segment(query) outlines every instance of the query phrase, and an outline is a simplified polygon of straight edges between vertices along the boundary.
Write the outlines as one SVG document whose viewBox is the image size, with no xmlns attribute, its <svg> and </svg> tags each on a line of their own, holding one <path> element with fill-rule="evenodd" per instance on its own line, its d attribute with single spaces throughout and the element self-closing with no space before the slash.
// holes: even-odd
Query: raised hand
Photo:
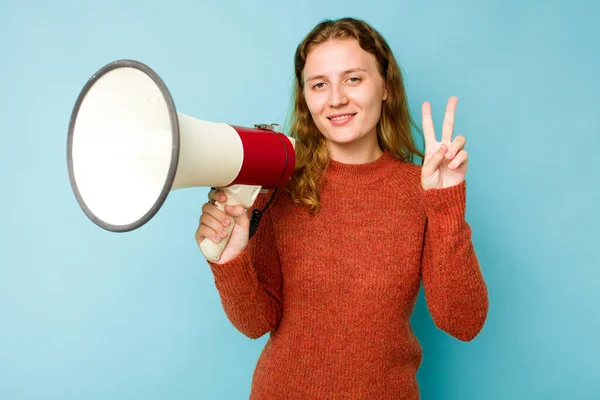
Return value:
<svg viewBox="0 0 600 400">
<path fill-rule="evenodd" d="M 442 130 L 442 137 L 440 142 L 437 141 L 432 118 L 431 106 L 429 102 L 424 102 L 422 106 L 422 121 L 425 144 L 425 156 L 421 176 L 421 184 L 423 189 L 440 189 L 450 187 L 459 184 L 464 181 L 467 170 L 468 160 L 468 155 L 464 147 L 466 143 L 466 137 L 458 135 L 452 140 L 456 107 L 458 101 L 457 97 L 453 97 L 448 100 Z"/>
</svg>

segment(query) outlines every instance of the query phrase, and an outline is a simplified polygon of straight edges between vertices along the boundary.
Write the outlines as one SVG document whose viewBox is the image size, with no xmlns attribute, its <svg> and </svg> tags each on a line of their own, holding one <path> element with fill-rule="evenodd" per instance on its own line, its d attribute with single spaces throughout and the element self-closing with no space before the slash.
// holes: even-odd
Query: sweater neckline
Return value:
<svg viewBox="0 0 600 400">
<path fill-rule="evenodd" d="M 359 185 L 372 183 L 385 178 L 392 172 L 396 158 L 386 149 L 377 159 L 371 162 L 359 164 L 348 164 L 337 161 L 333 159 L 329 159 L 329 163 L 324 172 L 326 179 L 352 185 Z"/>
</svg>

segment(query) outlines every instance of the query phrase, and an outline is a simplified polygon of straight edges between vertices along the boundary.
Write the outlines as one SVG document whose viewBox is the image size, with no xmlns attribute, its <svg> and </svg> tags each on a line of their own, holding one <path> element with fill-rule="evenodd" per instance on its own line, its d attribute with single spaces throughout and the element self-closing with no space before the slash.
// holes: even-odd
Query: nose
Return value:
<svg viewBox="0 0 600 400">
<path fill-rule="evenodd" d="M 339 85 L 332 85 L 331 87 L 329 99 L 329 107 L 337 107 L 348 104 L 348 99 L 345 92 L 344 87 Z"/>
</svg>

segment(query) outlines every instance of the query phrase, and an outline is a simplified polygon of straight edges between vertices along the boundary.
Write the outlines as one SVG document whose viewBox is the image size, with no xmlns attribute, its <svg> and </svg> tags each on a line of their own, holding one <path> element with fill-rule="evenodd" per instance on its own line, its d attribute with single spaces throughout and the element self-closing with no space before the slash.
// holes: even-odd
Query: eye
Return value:
<svg viewBox="0 0 600 400">
<path fill-rule="evenodd" d="M 322 89 L 324 87 L 324 83 L 323 82 L 319 82 L 319 83 L 313 85 L 312 88 L 313 89 Z"/>
<path fill-rule="evenodd" d="M 359 83 L 361 80 L 361 78 L 357 77 L 352 77 L 347 80 L 351 83 Z"/>
</svg>

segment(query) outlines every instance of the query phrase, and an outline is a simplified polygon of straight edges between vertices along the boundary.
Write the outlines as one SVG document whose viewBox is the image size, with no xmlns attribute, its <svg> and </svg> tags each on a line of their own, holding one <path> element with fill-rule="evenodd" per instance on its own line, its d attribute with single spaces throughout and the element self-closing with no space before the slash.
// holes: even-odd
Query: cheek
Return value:
<svg viewBox="0 0 600 400">
<path fill-rule="evenodd" d="M 378 119 L 381 113 L 382 108 L 383 104 L 382 100 L 382 96 L 380 93 L 376 93 L 369 96 L 366 96 L 360 101 L 364 108 L 368 109 L 369 115 L 370 118 L 374 118 Z"/>
<path fill-rule="evenodd" d="M 310 112 L 314 114 L 319 113 L 323 110 L 323 96 L 317 93 L 313 93 L 305 95 L 305 100 L 310 111 Z"/>
</svg>

